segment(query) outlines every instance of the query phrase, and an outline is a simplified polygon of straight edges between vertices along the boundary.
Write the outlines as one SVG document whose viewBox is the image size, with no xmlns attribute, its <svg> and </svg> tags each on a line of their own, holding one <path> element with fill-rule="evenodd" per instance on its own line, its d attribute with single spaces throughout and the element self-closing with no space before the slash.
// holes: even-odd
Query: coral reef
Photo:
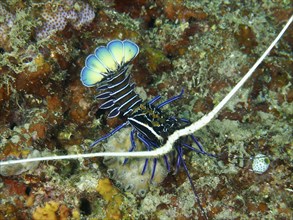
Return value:
<svg viewBox="0 0 293 220">
<path fill-rule="evenodd" d="M 82 26 L 86 25 L 91 23 L 95 16 L 95 12 L 89 4 L 79 1 L 69 0 L 65 0 L 59 5 L 46 4 L 45 8 L 41 13 L 46 22 L 42 26 L 36 34 L 37 38 L 42 39 L 47 37 L 55 33 L 55 32 L 64 30 L 67 24 L 71 24 L 75 29 L 80 30 Z"/>
<path fill-rule="evenodd" d="M 137 89 L 149 100 L 158 94 L 162 95 L 162 101 L 177 94 L 184 88 L 185 92 L 183 98 L 163 108 L 171 114 L 194 121 L 210 111 L 226 94 L 252 65 L 278 33 L 284 23 L 292 14 L 291 1 L 250 1 L 244 2 L 217 0 L 186 1 L 176 0 L 143 1 L 117 0 L 104 1 L 58 0 L 42 2 L 14 0 L 0 2 L 0 159 L 26 158 L 36 153 L 42 156 L 89 152 L 89 144 L 123 122 L 117 119 L 106 120 L 106 112 L 98 108 L 102 103 L 93 99 L 97 90 L 85 88 L 80 81 L 80 71 L 88 54 L 92 53 L 96 47 L 115 39 L 129 39 L 140 45 L 140 53 L 133 63 L 131 73 Z M 186 152 L 185 159 L 203 206 L 211 219 L 290 219 L 292 215 L 292 162 L 292 87 L 292 26 L 241 91 L 209 125 L 195 134 L 207 152 L 221 155 L 218 159 Z M 130 214 L 133 219 L 200 219 L 200 214 L 185 173 L 181 170 L 175 175 L 168 175 L 163 164 L 161 173 L 157 169 L 156 184 L 149 183 L 150 162 L 147 174 L 141 175 L 141 168 L 132 168 L 145 162 L 134 159 L 122 166 L 123 159 L 93 158 L 76 160 L 41 162 L 37 164 L 24 164 L 0 168 L 0 219 L 41 219 L 46 215 L 59 219 L 128 219 Z M 129 149 L 129 128 L 95 147 L 92 151 Z M 261 153 L 270 159 L 269 169 L 260 174 L 253 172 L 253 157 Z M 121 148 L 117 141 L 125 142 Z"/>
</svg>

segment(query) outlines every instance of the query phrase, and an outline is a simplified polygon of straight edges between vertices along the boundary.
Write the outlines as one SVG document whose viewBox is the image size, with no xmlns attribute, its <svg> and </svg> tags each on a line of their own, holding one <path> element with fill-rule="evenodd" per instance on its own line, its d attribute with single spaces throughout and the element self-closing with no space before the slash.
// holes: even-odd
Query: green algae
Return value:
<svg viewBox="0 0 293 220">
<path fill-rule="evenodd" d="M 6 37 L 7 41 L 1 43 L 7 45 L 2 45 L 0 44 L 2 48 L 7 48 L 8 51 L 0 55 L 0 66 L 8 66 L 13 72 L 18 73 L 22 72 L 27 68 L 36 68 L 31 66 L 35 63 L 29 61 L 32 59 L 38 54 L 38 46 L 34 43 L 31 42 L 31 36 L 34 29 L 37 25 L 37 21 L 32 15 L 32 10 L 29 6 L 28 8 L 17 10 L 14 15 L 10 14 L 12 24 L 8 25 L 5 29 L 6 30 L 3 34 L 7 35 Z M 6 13 L 10 13 L 7 10 Z M 1 24 L 4 25 L 5 23 Z"/>
</svg>

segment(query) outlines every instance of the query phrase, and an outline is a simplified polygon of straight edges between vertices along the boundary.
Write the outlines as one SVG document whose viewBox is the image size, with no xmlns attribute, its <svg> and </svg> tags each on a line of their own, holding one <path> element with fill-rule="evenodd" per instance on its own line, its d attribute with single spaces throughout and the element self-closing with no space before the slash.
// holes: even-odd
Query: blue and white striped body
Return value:
<svg viewBox="0 0 293 220">
<path fill-rule="evenodd" d="M 80 77 L 82 83 L 87 87 L 97 86 L 97 90 L 103 92 L 95 97 L 106 101 L 99 108 L 109 110 L 108 118 L 120 116 L 126 117 L 126 122 L 120 125 L 106 135 L 95 141 L 90 145 L 93 147 L 116 133 L 129 124 L 132 128 L 130 135 L 131 145 L 128 151 L 136 151 L 135 137 L 144 145 L 146 150 L 149 151 L 162 146 L 166 141 L 168 136 L 178 129 L 182 128 L 189 124 L 189 120 L 169 116 L 165 113 L 161 111 L 162 107 L 182 97 L 183 91 L 178 95 L 171 98 L 157 105 L 153 105 L 162 97 L 157 96 L 148 102 L 143 103 L 139 96 L 134 91 L 134 84 L 130 83 L 130 76 L 127 72 L 130 62 L 136 57 L 139 52 L 138 46 L 130 40 L 113 40 L 105 46 L 101 46 L 96 49 L 94 53 L 88 56 L 85 62 L 85 67 L 82 69 Z M 197 201 L 203 214 L 205 214 L 201 205 L 193 183 L 183 158 L 184 148 L 199 153 L 215 157 L 214 155 L 206 153 L 200 144 L 192 134 L 176 142 L 174 149 L 176 153 L 175 169 L 177 173 L 180 166 L 183 166 L 186 172 Z M 153 179 L 155 174 L 158 158 L 152 158 L 153 162 L 151 180 Z M 163 158 L 165 162 L 168 172 L 170 172 L 170 160 L 165 154 Z M 144 163 L 143 169 L 141 173 L 144 174 L 149 163 L 148 157 Z M 199 150 L 186 143 L 188 140 L 196 144 Z M 126 158 L 124 164 L 129 160 Z"/>
<path fill-rule="evenodd" d="M 132 112 L 141 102 L 141 100 L 133 90 L 135 85 L 129 82 L 129 75 L 127 72 L 130 62 L 136 57 L 139 52 L 139 48 L 136 44 L 129 40 L 113 40 L 106 45 L 108 46 L 101 46 L 96 48 L 95 53 L 88 56 L 85 62 L 85 67 L 82 69 L 80 77 L 81 81 L 85 86 L 90 87 L 97 86 L 97 89 L 104 92 L 95 97 L 106 101 L 99 107 L 102 109 L 109 109 L 110 111 L 108 115 L 109 119 L 115 117 L 121 114 L 125 116 Z"/>
</svg>

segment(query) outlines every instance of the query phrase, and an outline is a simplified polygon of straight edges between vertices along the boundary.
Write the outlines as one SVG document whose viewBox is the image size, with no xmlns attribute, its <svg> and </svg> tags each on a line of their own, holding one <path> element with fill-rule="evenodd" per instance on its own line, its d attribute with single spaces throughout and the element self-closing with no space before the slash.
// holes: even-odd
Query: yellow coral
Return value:
<svg viewBox="0 0 293 220">
<path fill-rule="evenodd" d="M 73 209 L 72 212 L 72 219 L 75 220 L 80 220 L 80 214 L 78 210 L 77 209 Z"/>
<path fill-rule="evenodd" d="M 122 205 L 123 199 L 123 198 L 121 194 L 116 194 L 113 198 L 107 205 L 106 214 L 106 218 L 103 220 L 117 220 L 122 219 L 122 215 L 120 209 L 119 210 L 121 203 Z"/>
<path fill-rule="evenodd" d="M 45 207 L 37 207 L 34 213 L 33 214 L 33 219 L 36 220 L 45 220 L 43 219 L 50 220 L 57 220 L 57 216 L 56 213 L 59 207 L 59 203 L 54 201 L 51 201 L 47 203 L 46 202 Z"/>
<path fill-rule="evenodd" d="M 44 65 L 45 61 L 44 58 L 42 54 L 38 54 L 35 58 L 34 61 L 37 66 L 41 66 Z"/>
<path fill-rule="evenodd" d="M 104 178 L 99 180 L 97 188 L 97 192 L 102 195 L 103 199 L 107 201 L 108 202 L 113 199 L 113 196 L 117 194 L 118 194 L 118 190 L 114 187 L 108 178 Z"/>
<path fill-rule="evenodd" d="M 123 197 L 122 196 L 119 192 L 112 184 L 108 178 L 103 179 L 99 180 L 97 188 L 97 193 L 98 191 L 106 202 L 107 200 L 106 217 L 104 220 L 113 220 L 117 219 L 117 220 L 122 218 L 121 212 L 119 208 L 123 201 Z"/>
<path fill-rule="evenodd" d="M 35 198 L 34 194 L 31 193 L 31 195 L 27 197 L 26 202 L 26 206 L 28 207 L 32 207 L 34 203 Z"/>
</svg>

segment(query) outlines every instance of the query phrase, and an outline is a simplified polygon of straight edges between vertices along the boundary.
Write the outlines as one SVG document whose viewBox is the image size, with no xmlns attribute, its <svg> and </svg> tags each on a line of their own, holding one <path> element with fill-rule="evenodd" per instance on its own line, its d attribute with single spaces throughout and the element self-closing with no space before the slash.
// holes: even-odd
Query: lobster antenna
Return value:
<svg viewBox="0 0 293 220">
<path fill-rule="evenodd" d="M 236 85 L 227 95 L 211 112 L 204 116 L 199 120 L 193 123 L 189 126 L 182 129 L 176 131 L 168 137 L 167 142 L 163 146 L 152 151 L 123 152 L 103 152 L 83 154 L 77 154 L 56 156 L 52 156 L 31 158 L 5 161 L 0 161 L 0 166 L 31 162 L 42 161 L 56 160 L 73 159 L 87 158 L 96 157 L 157 157 L 169 153 L 172 149 L 173 144 L 181 137 L 191 134 L 208 124 L 234 95 L 243 85 L 269 53 L 276 44 L 277 43 L 293 21 L 293 17 L 292 15 L 281 31 L 275 39 L 267 49 L 252 67 Z"/>
</svg>

